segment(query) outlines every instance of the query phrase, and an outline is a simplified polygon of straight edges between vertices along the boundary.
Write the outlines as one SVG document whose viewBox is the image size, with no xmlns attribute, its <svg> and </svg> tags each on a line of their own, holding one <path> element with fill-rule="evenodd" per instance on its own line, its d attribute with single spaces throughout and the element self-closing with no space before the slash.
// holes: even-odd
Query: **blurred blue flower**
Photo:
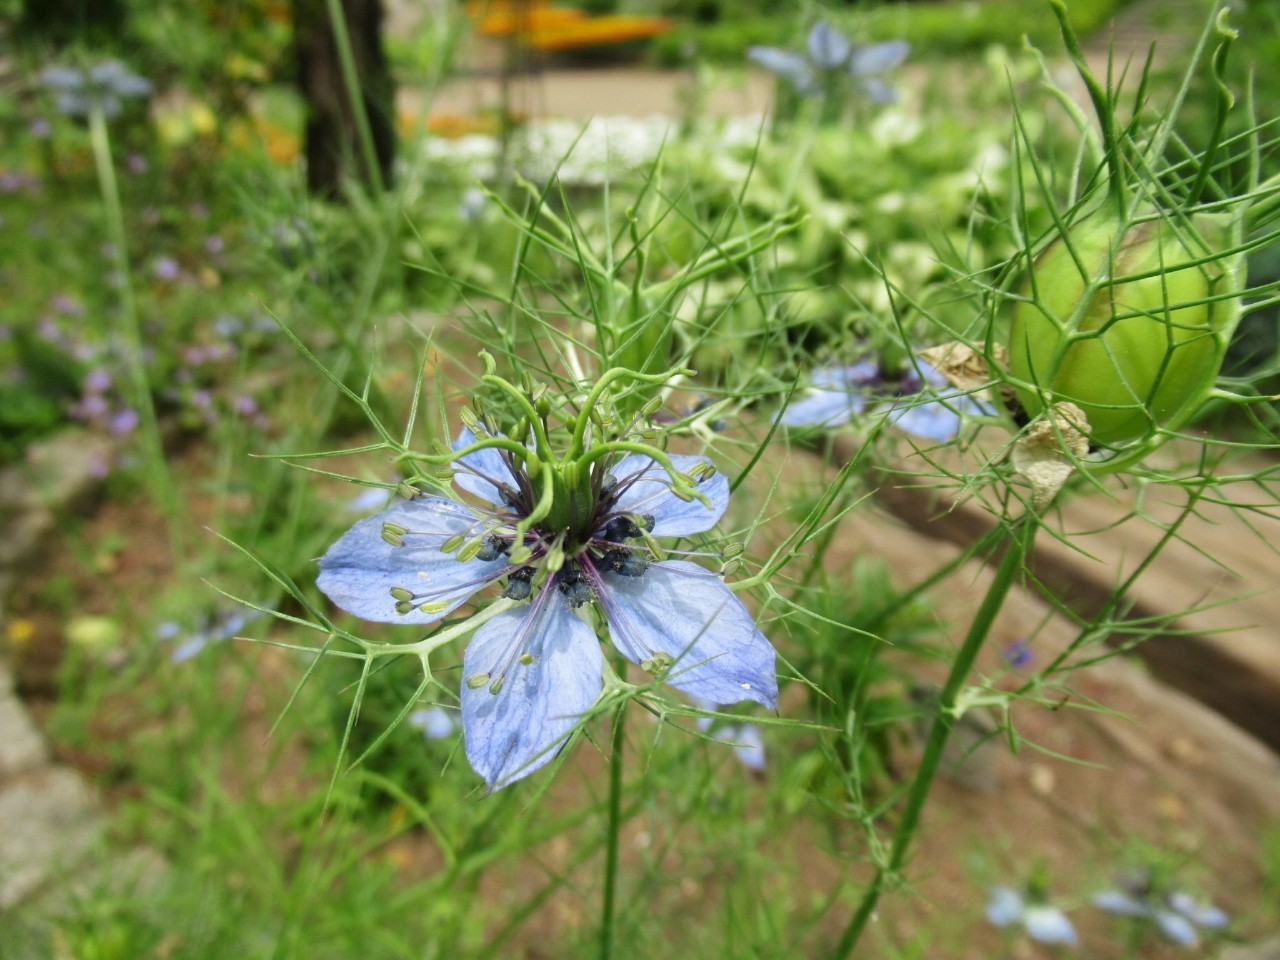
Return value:
<svg viewBox="0 0 1280 960">
<path fill-rule="evenodd" d="M 962 415 L 991 415 L 995 408 L 969 395 L 949 389 L 945 377 L 922 359 L 898 376 L 886 376 L 874 360 L 867 359 L 848 366 L 818 368 L 811 376 L 811 388 L 798 400 L 794 400 L 782 414 L 781 422 L 788 427 L 833 427 L 847 422 L 876 405 L 877 410 L 887 409 L 889 422 L 911 435 L 943 443 L 958 435 Z"/>
<path fill-rule="evenodd" d="M 1073 925 L 1061 909 L 1042 899 L 1031 899 L 1009 887 L 997 886 L 992 891 L 986 911 L 987 921 L 1000 928 L 1019 924 L 1031 938 L 1041 943 L 1073 945 L 1077 944 L 1077 936 Z"/>
<path fill-rule="evenodd" d="M 1010 668 L 1016 670 L 1021 670 L 1029 666 L 1034 661 L 1034 656 L 1030 648 L 1030 642 L 1025 638 L 1017 638 L 1010 642 L 1003 651 L 1003 659 Z"/>
<path fill-rule="evenodd" d="M 425 739 L 434 740 L 446 739 L 452 735 L 460 724 L 454 713 L 440 706 L 436 705 L 412 711 L 406 718 L 406 722 L 411 726 L 422 731 Z"/>
<path fill-rule="evenodd" d="M 1185 893 L 1177 891 L 1160 891 L 1151 883 L 1150 874 L 1144 871 L 1128 881 L 1122 881 L 1119 888 L 1102 891 L 1093 897 L 1094 905 L 1110 913 L 1153 922 L 1167 938 L 1182 946 L 1195 947 L 1200 942 L 1196 927 L 1218 929 L 1226 926 L 1230 919 L 1225 912 L 1210 903 L 1199 901 Z"/>
<path fill-rule="evenodd" d="M 249 609 L 245 610 L 233 610 L 205 618 L 200 629 L 188 630 L 175 621 L 164 621 L 156 627 L 155 634 L 159 640 L 177 643 L 170 653 L 170 661 L 175 664 L 181 664 L 193 658 L 211 644 L 231 639 L 241 632 L 249 622 L 260 615 L 260 611 Z"/>
<path fill-rule="evenodd" d="M 736 759 L 747 769 L 753 773 L 763 773 L 766 767 L 766 759 L 763 740 L 759 728 L 754 724 L 746 722 L 736 723 L 728 723 L 717 721 L 710 717 L 699 717 L 694 721 L 698 729 L 720 742 L 732 745 Z M 720 705 L 696 696 L 693 701 L 697 708 L 713 712 L 719 710 Z"/>
<path fill-rule="evenodd" d="M 673 466 L 695 483 L 708 502 L 677 498 L 665 469 L 650 457 L 638 454 L 589 460 L 591 500 L 581 511 L 583 533 L 534 522 L 519 545 L 514 540 L 517 524 L 534 510 L 537 489 L 519 458 L 492 446 L 458 456 L 454 462 L 456 486 L 485 504 L 479 507 L 432 495 L 402 502 L 353 526 L 321 557 L 318 585 L 338 606 L 369 620 L 419 625 L 438 621 L 489 584 L 505 579 L 503 597 L 531 602 L 496 614 L 476 631 L 464 654 L 461 710 L 467 759 L 493 790 L 508 785 L 549 763 L 602 693 L 605 662 L 594 628 L 578 611 L 592 601 L 604 614 L 614 646 L 629 660 L 678 689 L 723 704 L 750 699 L 772 708 L 778 699 L 774 651 L 743 604 L 716 574 L 686 560 L 654 560 L 645 541 L 650 536 L 684 536 L 710 530 L 728 506 L 729 484 L 703 457 L 671 455 Z M 478 442 L 475 434 L 465 429 L 453 446 L 459 451 Z"/>
<path fill-rule="evenodd" d="M 57 109 L 66 116 L 87 117 L 96 107 L 108 120 L 117 116 L 122 112 L 123 100 L 149 96 L 153 88 L 148 80 L 131 72 L 120 61 L 108 60 L 94 65 L 87 70 L 63 66 L 46 67 L 39 75 L 41 83 L 54 94 Z"/>
<path fill-rule="evenodd" d="M 901 40 L 859 46 L 827 21 L 817 21 L 808 33 L 804 54 L 776 47 L 760 45 L 748 47 L 747 57 L 763 68 L 788 81 L 803 95 L 819 94 L 824 88 L 824 82 L 835 76 L 850 76 L 856 78 L 865 96 L 874 103 L 892 103 L 896 98 L 896 91 L 877 75 L 902 64 L 909 52 L 909 43 Z"/>
</svg>

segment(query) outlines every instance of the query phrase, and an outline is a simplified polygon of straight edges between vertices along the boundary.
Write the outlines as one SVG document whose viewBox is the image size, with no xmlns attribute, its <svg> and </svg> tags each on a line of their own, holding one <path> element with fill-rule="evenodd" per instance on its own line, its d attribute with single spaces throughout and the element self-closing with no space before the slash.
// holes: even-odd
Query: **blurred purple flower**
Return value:
<svg viewBox="0 0 1280 960">
<path fill-rule="evenodd" d="M 180 276 L 181 270 L 178 261 L 174 258 L 170 256 L 160 256 L 153 263 L 153 271 L 156 277 L 165 281 L 171 281 L 175 280 Z"/>
<path fill-rule="evenodd" d="M 1010 668 L 1016 670 L 1023 670 L 1033 662 L 1034 657 L 1030 649 L 1030 642 L 1025 638 L 1017 638 L 1008 644 L 1003 653 L 1003 659 Z"/>
<path fill-rule="evenodd" d="M 113 414 L 108 421 L 108 429 L 117 436 L 123 436 L 135 431 L 140 421 L 139 415 L 136 410 L 126 407 Z"/>
<path fill-rule="evenodd" d="M 113 383 L 113 379 L 108 371 L 102 368 L 93 368 L 86 376 L 84 382 L 84 390 L 93 393 L 101 393 L 110 389 Z"/>
<path fill-rule="evenodd" d="M 694 720 L 697 728 L 719 742 L 732 745 L 736 759 L 747 769 L 754 773 L 763 773 L 766 768 L 766 758 L 762 736 L 757 725 L 748 722 L 728 723 L 709 717 L 699 717 Z M 700 709 L 714 712 L 720 710 L 720 705 L 695 697 L 692 702 Z"/>
<path fill-rule="evenodd" d="M 131 174 L 138 175 L 146 172 L 148 168 L 148 164 L 146 158 L 142 155 L 138 153 L 131 153 L 126 161 L 126 168 Z"/>
<path fill-rule="evenodd" d="M 28 127 L 28 131 L 30 135 L 37 139 L 46 139 L 52 135 L 52 125 L 48 119 L 42 116 L 38 116 L 32 119 Z"/>
</svg>

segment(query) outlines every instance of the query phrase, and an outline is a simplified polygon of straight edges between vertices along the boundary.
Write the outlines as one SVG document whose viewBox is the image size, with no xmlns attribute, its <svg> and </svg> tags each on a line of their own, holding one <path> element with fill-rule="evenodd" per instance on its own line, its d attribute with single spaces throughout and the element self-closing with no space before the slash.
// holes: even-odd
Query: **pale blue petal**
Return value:
<svg viewBox="0 0 1280 960">
<path fill-rule="evenodd" d="M 317 586 L 339 607 L 370 621 L 421 625 L 437 621 L 507 569 L 506 559 L 461 561 L 440 549 L 444 541 L 456 535 L 474 536 L 482 532 L 478 519 L 466 506 L 433 496 L 399 503 L 382 513 L 359 521 L 322 556 Z M 419 602 L 447 602 L 446 608 L 428 613 L 416 608 L 405 614 L 398 613 L 390 589 L 401 586 L 420 597 Z M 389 545 L 382 537 L 384 523 L 394 523 L 408 530 L 400 547 Z"/>
<path fill-rule="evenodd" d="M 406 722 L 411 726 L 421 730 L 426 739 L 434 740 L 445 739 L 451 736 L 457 727 L 458 723 L 455 714 L 438 705 L 412 711 L 406 718 Z"/>
<path fill-rule="evenodd" d="M 1161 930 L 1169 939 L 1182 946 L 1191 947 L 1198 945 L 1198 938 L 1194 926 L 1186 917 L 1174 912 L 1156 909 L 1154 913 L 1155 920 Z"/>
<path fill-rule="evenodd" d="M 503 452 L 495 448 L 485 448 L 456 459 L 454 481 L 459 488 L 497 506 L 504 506 L 504 499 L 498 485 L 506 486 L 512 493 L 516 491 L 515 481 Z M 478 438 L 469 428 L 464 427 L 451 447 L 456 451 L 476 443 Z"/>
<path fill-rule="evenodd" d="M 1028 935 L 1033 939 L 1046 944 L 1077 944 L 1077 934 L 1070 921 L 1061 909 L 1048 905 L 1030 905 L 1025 908 L 1023 914 L 1023 923 Z"/>
<path fill-rule="evenodd" d="M 461 703 L 466 753 L 472 766 L 493 790 L 523 778 L 553 760 L 582 715 L 594 704 L 602 689 L 603 656 L 592 628 L 577 616 L 553 586 L 543 590 L 530 606 L 501 613 L 478 630 L 465 653 Z M 489 675 L 490 683 L 472 687 L 467 681 L 478 675 Z M 497 693 L 491 692 L 491 681 L 506 670 L 506 676 Z M 520 662 L 525 653 L 532 659 L 527 663 Z"/>
<path fill-rule="evenodd" d="M 1229 922 L 1229 917 L 1226 912 L 1211 904 L 1196 900 L 1188 894 L 1177 892 L 1169 895 L 1166 899 L 1168 906 L 1197 925 L 1212 928 L 1218 928 L 1225 927 Z"/>
<path fill-rule="evenodd" d="M 853 52 L 848 64 L 848 72 L 853 75 L 864 76 L 881 73 L 898 66 L 906 59 L 910 49 L 910 44 L 902 39 L 858 47 Z"/>
<path fill-rule="evenodd" d="M 757 773 L 762 773 L 766 768 L 766 758 L 763 741 L 759 728 L 753 724 L 743 724 L 732 729 L 734 736 L 726 738 L 733 744 L 736 758 L 747 769 Z"/>
<path fill-rule="evenodd" d="M 811 375 L 812 388 L 807 395 L 789 404 L 780 421 L 785 425 L 795 427 L 833 427 L 847 422 L 866 408 L 867 391 L 879 381 L 879 370 L 874 360 L 864 360 L 848 366 L 817 368 Z"/>
<path fill-rule="evenodd" d="M 1148 903 L 1119 890 L 1112 889 L 1100 892 L 1093 897 L 1093 904 L 1101 909 L 1116 915 L 1142 917 L 1150 917 L 1153 913 L 1153 909 Z"/>
<path fill-rule="evenodd" d="M 993 889 L 986 910 L 986 919 L 995 926 L 1002 927 L 1007 926 L 1020 920 L 1023 914 L 1024 905 L 1021 895 L 1016 891 L 1008 887 L 998 886 Z"/>
<path fill-rule="evenodd" d="M 895 407 L 889 415 L 889 422 L 905 432 L 917 437 L 943 443 L 953 438 L 958 434 L 961 421 L 957 412 L 938 399 L 924 402 L 910 401 Z"/>
<path fill-rule="evenodd" d="M 662 652 L 674 662 L 667 674 L 667 683 L 692 695 L 724 705 L 750 699 L 772 709 L 777 701 L 776 652 L 758 628 L 748 610 L 718 576 L 688 561 L 665 561 L 651 565 L 642 576 L 634 577 L 605 572 L 597 588 L 597 596 L 607 616 L 614 645 L 632 662 L 639 664 Z"/>
<path fill-rule="evenodd" d="M 854 50 L 850 39 L 826 21 L 818 21 L 811 29 L 807 38 L 807 48 L 813 64 L 821 69 L 828 70 L 838 69 L 846 64 Z"/>
<path fill-rule="evenodd" d="M 895 103 L 898 98 L 897 90 L 890 84 L 877 77 L 869 76 L 859 78 L 859 85 L 863 95 L 869 102 L 879 105 L 885 105 Z"/>
<path fill-rule="evenodd" d="M 697 485 L 695 489 L 709 499 L 710 507 L 696 499 L 689 502 L 682 501 L 671 492 L 667 470 L 647 456 L 631 454 L 609 470 L 619 484 L 620 492 L 612 512 L 654 516 L 655 525 L 652 532 L 655 536 L 684 536 L 709 530 L 720 518 L 727 508 L 729 500 L 728 478 L 717 472 Z M 710 464 L 706 457 L 674 454 L 669 457 L 677 470 L 686 474 L 700 464 Z"/>
<path fill-rule="evenodd" d="M 812 71 L 807 61 L 801 55 L 774 47 L 772 46 L 750 46 L 747 51 L 748 59 L 770 72 L 791 82 L 799 88 L 806 89 L 813 83 Z"/>
<path fill-rule="evenodd" d="M 83 71 L 73 68 L 61 66 L 52 66 L 43 69 L 39 75 L 40 81 L 47 87 L 53 90 L 75 90 L 84 86 L 85 78 Z"/>
<path fill-rule="evenodd" d="M 865 407 L 865 397 L 859 394 L 841 390 L 816 390 L 803 398 L 788 405 L 781 418 L 782 424 L 792 427 L 832 427 L 847 423 Z"/>
</svg>

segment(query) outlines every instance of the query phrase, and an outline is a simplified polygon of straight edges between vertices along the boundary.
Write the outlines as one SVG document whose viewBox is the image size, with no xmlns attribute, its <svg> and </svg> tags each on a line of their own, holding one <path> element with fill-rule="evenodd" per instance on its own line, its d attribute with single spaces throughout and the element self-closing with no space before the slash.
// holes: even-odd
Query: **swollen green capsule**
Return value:
<svg viewBox="0 0 1280 960">
<path fill-rule="evenodd" d="M 1195 223 L 1154 219 L 1124 229 L 1113 216 L 1095 215 L 1069 228 L 1066 243 L 1060 237 L 1039 255 L 1025 283 L 1026 300 L 1018 303 L 1014 313 L 1008 347 L 1010 368 L 1022 406 L 1034 418 L 1051 403 L 1070 402 L 1084 410 L 1094 444 L 1112 446 L 1147 437 L 1159 426 L 1177 428 L 1193 415 L 1213 386 L 1238 315 L 1239 257 L 1215 257 L 1213 251 L 1222 250 L 1221 226 L 1201 217 Z"/>
</svg>

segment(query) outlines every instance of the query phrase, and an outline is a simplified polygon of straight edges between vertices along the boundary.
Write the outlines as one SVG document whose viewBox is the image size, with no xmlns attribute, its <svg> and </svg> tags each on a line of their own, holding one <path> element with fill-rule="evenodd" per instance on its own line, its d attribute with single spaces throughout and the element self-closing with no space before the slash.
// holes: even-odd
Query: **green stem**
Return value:
<svg viewBox="0 0 1280 960">
<path fill-rule="evenodd" d="M 147 466 L 147 474 L 155 496 L 165 513 L 175 567 L 182 568 L 185 563 L 184 539 L 182 533 L 183 510 L 165 457 L 160 429 L 144 358 L 143 339 L 134 296 L 122 206 L 111 154 L 109 135 L 102 111 L 95 104 L 89 117 L 91 144 L 99 187 L 106 214 L 108 233 L 115 252 L 116 266 L 120 273 L 119 295 L 122 326 L 117 344 L 127 369 L 133 403 L 141 419 L 140 437 Z"/>
<path fill-rule="evenodd" d="M 614 714 L 610 762 L 610 775 L 606 845 L 606 857 L 602 911 L 600 949 L 600 960 L 610 960 L 613 954 L 616 893 L 618 874 L 618 859 L 620 834 L 624 735 L 624 710 L 621 704 Z"/>
<path fill-rule="evenodd" d="M 1023 517 L 1006 528 L 1008 543 L 981 605 L 957 654 L 943 688 L 918 770 L 909 790 L 900 820 L 893 834 L 891 850 L 887 861 L 879 865 L 871 882 L 832 956 L 840 960 L 850 957 L 884 890 L 901 869 L 941 763 L 943 754 L 956 720 L 956 705 L 977 657 L 1011 588 L 1023 566 L 1024 557 L 1034 536 L 1037 521 L 1030 517 Z"/>
<path fill-rule="evenodd" d="M 341 0 L 327 0 L 327 9 L 346 93 L 357 129 L 362 157 L 368 176 L 368 184 L 381 194 L 385 188 L 357 68 L 354 57 Z"/>
</svg>

